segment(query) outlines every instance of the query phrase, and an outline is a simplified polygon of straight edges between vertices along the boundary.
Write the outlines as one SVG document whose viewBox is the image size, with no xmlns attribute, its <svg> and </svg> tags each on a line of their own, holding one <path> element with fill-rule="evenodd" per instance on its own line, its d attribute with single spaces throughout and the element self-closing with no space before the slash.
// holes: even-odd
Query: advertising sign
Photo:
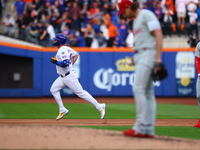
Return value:
<svg viewBox="0 0 200 150">
<path fill-rule="evenodd" d="M 132 57 L 134 53 L 115 53 L 113 60 L 109 61 L 105 61 L 103 62 L 98 66 L 93 70 L 95 70 L 93 74 L 93 84 L 91 90 L 92 88 L 92 93 L 95 95 L 111 95 L 116 96 L 114 95 L 123 96 L 131 96 L 134 94 L 132 90 L 132 86 L 134 82 L 135 70 L 135 66 L 130 66 L 126 64 L 126 57 Z M 162 84 L 158 81 L 156 81 L 155 83 L 154 81 L 154 86 L 158 87 Z M 105 57 L 104 60 L 106 60 Z M 162 89 L 157 89 L 160 90 Z"/>
<path fill-rule="evenodd" d="M 180 96 L 192 96 L 194 95 L 194 91 L 195 67 L 194 57 L 193 52 L 178 52 L 176 56 L 176 73 L 175 78 L 176 76 L 177 95 Z"/>
</svg>

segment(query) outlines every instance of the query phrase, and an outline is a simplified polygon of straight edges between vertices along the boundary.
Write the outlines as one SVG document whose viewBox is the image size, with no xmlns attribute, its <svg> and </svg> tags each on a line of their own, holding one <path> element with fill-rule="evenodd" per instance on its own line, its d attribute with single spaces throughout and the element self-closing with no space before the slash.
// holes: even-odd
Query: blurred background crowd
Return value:
<svg viewBox="0 0 200 150">
<path fill-rule="evenodd" d="M 117 17 L 118 9 L 117 4 L 122 0 L 13 0 L 13 9 L 14 13 L 9 13 L 2 15 L 6 4 L 5 0 L 0 0 L 0 21 L 3 27 L 3 34 L 15 38 L 43 46 L 52 47 L 53 45 L 52 39 L 58 33 L 64 33 L 68 38 L 68 44 L 72 47 L 91 47 L 95 48 L 100 47 L 133 47 L 134 37 L 132 33 L 132 24 L 134 20 L 130 21 L 123 18 L 123 16 Z M 188 43 L 193 48 L 200 39 L 200 2 L 197 0 L 140 0 L 139 2 L 141 8 L 148 9 L 155 13 L 161 24 L 163 31 L 164 37 L 170 38 L 174 34 L 181 36 L 188 36 Z M 18 35 L 15 35 L 16 31 Z"/>
</svg>

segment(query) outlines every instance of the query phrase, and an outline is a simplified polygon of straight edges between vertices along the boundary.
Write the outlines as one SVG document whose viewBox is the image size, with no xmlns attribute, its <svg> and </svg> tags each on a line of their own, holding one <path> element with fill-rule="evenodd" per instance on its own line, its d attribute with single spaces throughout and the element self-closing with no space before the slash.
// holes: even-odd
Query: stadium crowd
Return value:
<svg viewBox="0 0 200 150">
<path fill-rule="evenodd" d="M 134 37 L 132 33 L 132 24 L 135 20 L 129 21 L 120 16 L 120 18 L 117 16 L 118 10 L 117 4 L 122 0 L 15 0 L 14 7 L 15 17 L 11 14 L 6 14 L 4 18 L 2 18 L 2 23 L 4 27 L 4 35 L 14 37 L 16 27 L 18 31 L 17 38 L 22 40 L 41 45 L 51 47 L 53 38 L 58 33 L 64 33 L 68 38 L 68 44 L 73 47 L 95 47 L 93 48 L 102 47 L 132 47 L 133 45 Z M 196 46 L 196 44 L 199 40 L 200 26 L 200 2 L 197 0 L 147 0 L 139 4 L 141 8 L 148 9 L 155 13 L 159 20 L 162 26 L 164 36 L 169 37 L 169 39 L 174 32 L 180 36 L 184 35 L 188 36 L 188 42 L 191 47 Z"/>
</svg>

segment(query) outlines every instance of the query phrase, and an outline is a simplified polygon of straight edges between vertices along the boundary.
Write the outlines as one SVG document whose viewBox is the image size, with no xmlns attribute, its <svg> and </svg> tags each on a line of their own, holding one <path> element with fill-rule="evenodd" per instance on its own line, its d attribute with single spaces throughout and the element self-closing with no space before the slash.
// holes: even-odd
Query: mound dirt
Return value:
<svg viewBox="0 0 200 150">
<path fill-rule="evenodd" d="M 0 139 L 0 149 L 61 149 L 96 149 L 100 150 L 101 149 L 121 150 L 130 149 L 142 149 L 167 150 L 165 149 L 172 150 L 182 150 L 180 149 L 189 150 L 196 150 L 200 148 L 200 140 L 194 140 L 178 138 L 159 136 L 157 136 L 153 139 L 148 139 L 127 137 L 123 136 L 122 132 L 118 131 L 101 130 L 97 129 L 91 129 L 79 127 L 70 127 L 50 125 L 0 125 L 0 132 L 1 130 Z"/>
</svg>

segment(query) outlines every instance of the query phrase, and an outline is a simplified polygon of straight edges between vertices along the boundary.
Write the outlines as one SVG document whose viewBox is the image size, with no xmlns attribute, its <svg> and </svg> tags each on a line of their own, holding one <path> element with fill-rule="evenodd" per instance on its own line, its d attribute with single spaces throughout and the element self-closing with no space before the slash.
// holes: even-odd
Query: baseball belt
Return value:
<svg viewBox="0 0 200 150">
<path fill-rule="evenodd" d="M 62 78 L 70 74 L 70 72 L 68 72 L 63 76 L 64 75 L 60 75 Z"/>
</svg>

